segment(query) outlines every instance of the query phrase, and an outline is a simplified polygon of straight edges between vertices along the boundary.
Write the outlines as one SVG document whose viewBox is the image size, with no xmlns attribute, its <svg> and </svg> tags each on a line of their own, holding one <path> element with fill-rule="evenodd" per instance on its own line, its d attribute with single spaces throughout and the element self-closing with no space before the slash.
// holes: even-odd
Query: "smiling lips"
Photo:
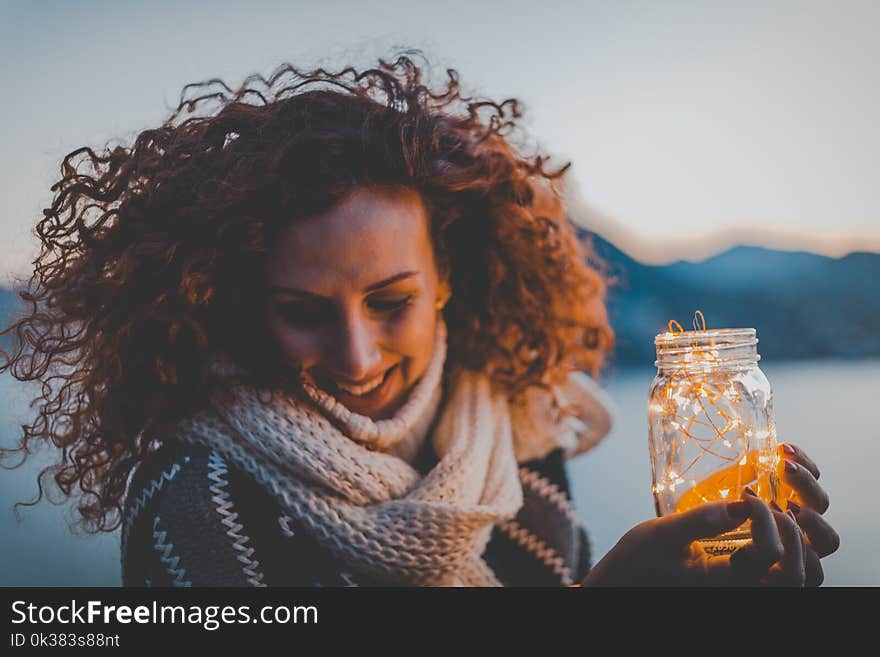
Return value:
<svg viewBox="0 0 880 657">
<path fill-rule="evenodd" d="M 364 396 L 381 386 L 390 372 L 394 369 L 395 365 L 388 369 L 383 374 L 364 384 L 352 386 L 333 380 L 333 384 L 338 388 L 354 396 Z"/>
</svg>

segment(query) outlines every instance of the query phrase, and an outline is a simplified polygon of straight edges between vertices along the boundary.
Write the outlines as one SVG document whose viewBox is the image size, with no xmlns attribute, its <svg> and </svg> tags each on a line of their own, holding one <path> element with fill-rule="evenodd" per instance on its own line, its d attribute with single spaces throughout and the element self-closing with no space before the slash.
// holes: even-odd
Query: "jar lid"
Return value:
<svg viewBox="0 0 880 657">
<path fill-rule="evenodd" d="M 674 333 L 668 331 L 657 335 L 654 340 L 659 363 L 690 363 L 687 354 L 709 356 L 720 361 L 747 359 L 755 362 L 760 359 L 755 348 L 758 342 L 755 328 L 722 328 L 720 329 L 685 331 Z"/>
</svg>

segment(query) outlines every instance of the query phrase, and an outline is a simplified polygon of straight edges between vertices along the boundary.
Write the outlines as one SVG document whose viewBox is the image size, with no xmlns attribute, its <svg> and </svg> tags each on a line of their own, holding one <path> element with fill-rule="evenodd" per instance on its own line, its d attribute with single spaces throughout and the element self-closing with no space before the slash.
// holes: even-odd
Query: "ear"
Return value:
<svg viewBox="0 0 880 657">
<path fill-rule="evenodd" d="M 444 306 L 451 296 L 451 286 L 448 275 L 441 275 L 437 291 L 437 297 L 438 303 L 442 303 Z"/>
</svg>

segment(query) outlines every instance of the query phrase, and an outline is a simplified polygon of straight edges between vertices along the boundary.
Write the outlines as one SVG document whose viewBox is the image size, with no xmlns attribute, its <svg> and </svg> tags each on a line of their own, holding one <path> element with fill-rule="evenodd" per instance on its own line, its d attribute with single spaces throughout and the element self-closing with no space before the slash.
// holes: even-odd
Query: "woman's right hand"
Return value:
<svg viewBox="0 0 880 657">
<path fill-rule="evenodd" d="M 581 583 L 582 586 L 751 586 L 765 584 L 779 586 L 804 586 L 806 569 L 806 545 L 803 535 L 792 513 L 774 509 L 747 490 L 740 501 L 707 503 L 686 511 L 649 520 L 638 525 L 625 534 L 618 542 L 591 570 Z M 708 555 L 695 540 L 716 536 L 740 526 L 747 518 L 751 518 L 752 542 L 731 555 Z"/>
</svg>

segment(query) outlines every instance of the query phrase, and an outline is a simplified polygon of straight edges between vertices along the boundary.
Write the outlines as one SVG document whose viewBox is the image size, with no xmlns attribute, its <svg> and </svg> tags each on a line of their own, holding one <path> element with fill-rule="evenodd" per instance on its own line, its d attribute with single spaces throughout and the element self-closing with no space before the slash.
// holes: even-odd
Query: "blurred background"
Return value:
<svg viewBox="0 0 880 657">
<path fill-rule="evenodd" d="M 673 318 L 688 328 L 695 309 L 703 310 L 709 328 L 754 326 L 760 340 L 761 366 L 773 386 L 779 440 L 799 443 L 818 464 L 832 501 L 827 517 L 842 537 L 841 550 L 823 561 L 827 585 L 880 586 L 880 523 L 869 497 L 880 455 L 880 424 L 873 412 L 880 390 L 880 134 L 876 114 L 880 99 L 875 70 L 880 62 L 880 4 L 868 1 L 609 2 L 551 0 L 543 3 L 448 0 L 440 5 L 387 0 L 378 13 L 355 1 L 143 2 L 0 0 L 0 83 L 8 100 L 0 106 L 1 163 L 0 313 L 7 320 L 18 308 L 13 288 L 26 279 L 39 248 L 31 229 L 48 205 L 63 155 L 80 146 L 128 143 L 143 129 L 162 123 L 187 83 L 219 76 L 235 87 L 250 73 L 268 74 L 284 60 L 303 68 L 370 65 L 401 47 L 422 49 L 441 82 L 446 68 L 458 69 L 465 93 L 523 101 L 530 147 L 555 156 L 551 163 L 572 162 L 565 191 L 571 218 L 605 261 L 612 280 L 609 303 L 619 345 L 601 381 L 615 401 L 615 428 L 597 448 L 569 463 L 575 505 L 590 531 L 597 560 L 632 526 L 654 516 L 647 442 L 646 396 L 655 372 L 653 338 Z M 36 496 L 35 472 L 54 456 L 47 449 L 18 470 L 0 471 L 0 585 L 39 586 L 120 585 L 119 533 L 91 537 L 70 533 L 71 508 L 42 503 L 13 516 L 12 503 Z M 2 374 L 0 440 L 5 447 L 16 443 L 37 390 Z"/>
</svg>

